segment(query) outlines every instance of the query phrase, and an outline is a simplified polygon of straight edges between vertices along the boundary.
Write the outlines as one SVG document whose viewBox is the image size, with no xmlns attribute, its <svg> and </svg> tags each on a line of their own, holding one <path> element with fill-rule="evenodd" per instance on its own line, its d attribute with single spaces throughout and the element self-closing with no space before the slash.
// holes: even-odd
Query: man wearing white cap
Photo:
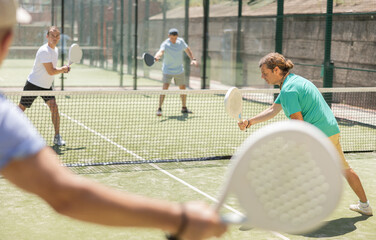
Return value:
<svg viewBox="0 0 376 240">
<path fill-rule="evenodd" d="M 183 64 L 183 52 L 185 52 L 191 60 L 191 65 L 198 66 L 197 61 L 194 57 L 192 51 L 186 43 L 182 38 L 178 37 L 178 30 L 175 28 L 171 28 L 168 33 L 168 37 L 161 45 L 159 50 L 154 57 L 156 61 L 159 61 L 164 54 L 163 65 L 162 64 L 163 79 L 163 90 L 167 90 L 173 78 L 176 85 L 178 85 L 181 90 L 185 90 L 186 88 L 184 71 Z M 186 95 L 182 93 L 181 98 L 182 104 L 182 108 L 181 112 L 184 114 L 193 113 L 187 109 L 186 102 Z M 162 105 L 164 101 L 165 95 L 160 95 L 159 107 L 157 111 L 157 116 L 162 116 Z"/>
<path fill-rule="evenodd" d="M 184 204 L 152 199 L 140 196 L 113 190 L 74 174 L 66 168 L 61 166 L 56 154 L 45 142 L 20 109 L 0 95 L 0 174 L 15 185 L 42 198 L 59 213 L 79 220 L 111 226 L 125 226 L 155 228 L 170 232 L 183 239 L 195 240 L 221 236 L 226 230 L 226 226 L 221 221 L 217 212 L 206 204 L 198 202 L 191 202 Z M 16 15 L 17 3 L 13 0 L 0 0 L 0 65 L 5 58 L 13 38 L 13 26 L 17 21 L 26 22 L 31 20 L 29 15 L 23 10 L 17 11 L 17 20 Z"/>
</svg>

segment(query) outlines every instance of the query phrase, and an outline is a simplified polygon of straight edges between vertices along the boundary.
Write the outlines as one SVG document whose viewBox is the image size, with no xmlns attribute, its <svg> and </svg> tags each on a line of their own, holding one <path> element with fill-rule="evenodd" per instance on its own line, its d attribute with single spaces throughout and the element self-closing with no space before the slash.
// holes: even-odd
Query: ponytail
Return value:
<svg viewBox="0 0 376 240">
<path fill-rule="evenodd" d="M 294 66 L 293 62 L 290 60 L 285 58 L 282 54 L 276 53 L 269 53 L 261 59 L 259 63 L 259 67 L 261 68 L 261 66 L 265 64 L 269 69 L 273 69 L 276 67 L 280 68 L 282 70 L 283 74 L 285 74 L 291 70 Z"/>
</svg>

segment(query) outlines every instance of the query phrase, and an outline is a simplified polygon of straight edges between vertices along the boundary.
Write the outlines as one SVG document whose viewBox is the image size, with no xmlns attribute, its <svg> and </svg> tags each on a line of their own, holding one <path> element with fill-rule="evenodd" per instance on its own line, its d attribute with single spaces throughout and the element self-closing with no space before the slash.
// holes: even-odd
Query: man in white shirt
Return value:
<svg viewBox="0 0 376 240">
<path fill-rule="evenodd" d="M 160 229 L 172 233 L 179 239 L 198 240 L 221 236 L 226 230 L 226 225 L 222 223 L 219 214 L 210 206 L 202 202 L 190 202 L 183 204 L 150 198 L 111 189 L 72 173 L 69 169 L 62 167 L 55 152 L 45 144 L 44 140 L 17 106 L 13 104 L 0 94 L 0 173 L 2 177 L 24 190 L 37 195 L 59 213 L 78 220 L 110 226 L 139 227 Z M 13 26 L 16 22 L 16 14 L 17 5 L 15 0 L 0 0 L 0 65 L 7 54 L 13 38 Z M 18 10 L 17 18 L 20 22 L 21 17 L 30 19 L 30 15 Z"/>
<path fill-rule="evenodd" d="M 36 57 L 32 71 L 29 75 L 24 88 L 24 91 L 52 91 L 52 84 L 54 80 L 54 75 L 70 72 L 68 66 L 57 67 L 58 55 L 58 48 L 55 46 L 59 43 L 60 37 L 60 30 L 55 26 L 51 26 L 48 30 L 46 37 L 48 42 L 39 48 L 37 52 Z M 65 142 L 60 135 L 60 118 L 56 101 L 55 96 L 41 96 L 51 110 L 53 124 L 55 129 L 54 144 L 61 146 L 65 145 Z M 33 102 L 36 98 L 36 96 L 23 96 L 20 101 L 19 106 L 23 112 L 26 108 L 30 108 Z"/>
</svg>

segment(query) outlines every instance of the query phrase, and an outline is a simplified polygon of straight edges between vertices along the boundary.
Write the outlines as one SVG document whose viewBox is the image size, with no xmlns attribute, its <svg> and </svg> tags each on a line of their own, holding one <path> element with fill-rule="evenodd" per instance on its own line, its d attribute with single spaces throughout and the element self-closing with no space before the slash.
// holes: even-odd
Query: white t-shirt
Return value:
<svg viewBox="0 0 376 240">
<path fill-rule="evenodd" d="M 5 97 L 0 94 L 0 169 L 10 162 L 9 161 L 13 159 L 18 160 L 38 152 L 46 146 L 46 143 L 26 116 L 22 112 L 17 106 L 5 99 Z"/>
<path fill-rule="evenodd" d="M 36 56 L 36 57 L 32 71 L 29 75 L 27 80 L 31 83 L 42 88 L 44 88 L 48 89 L 51 87 L 54 80 L 54 76 L 53 75 L 49 75 L 46 69 L 43 64 L 44 63 L 52 63 L 54 68 L 56 68 L 58 59 L 58 48 L 56 47 L 53 49 L 49 47 L 47 43 L 46 43 L 38 49 Z"/>
<path fill-rule="evenodd" d="M 161 45 L 159 49 L 164 51 L 164 56 L 162 68 L 162 72 L 165 74 L 174 75 L 180 74 L 184 72 L 183 63 L 183 53 L 188 47 L 188 46 L 183 39 L 178 37 L 175 44 L 172 43 L 169 39 L 170 38 L 166 39 Z"/>
</svg>

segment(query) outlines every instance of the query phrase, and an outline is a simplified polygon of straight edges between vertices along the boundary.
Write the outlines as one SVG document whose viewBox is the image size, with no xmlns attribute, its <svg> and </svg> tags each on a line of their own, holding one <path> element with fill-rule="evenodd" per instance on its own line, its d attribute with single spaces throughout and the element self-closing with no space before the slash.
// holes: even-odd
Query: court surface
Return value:
<svg viewBox="0 0 376 240">
<path fill-rule="evenodd" d="M 96 239 L 163 239 L 163 233 L 157 230 L 107 227 L 84 223 L 58 215 L 39 198 L 19 190 L 0 178 L 0 239 L 79 239 L 83 240 Z M 133 167 L 118 168 L 118 172 L 112 173 L 88 174 L 83 176 L 123 191 L 128 191 L 152 197 L 184 202 L 194 200 L 203 200 L 212 205 L 213 201 L 208 197 L 215 197 L 221 185 L 228 161 L 156 164 L 148 170 L 138 170 Z M 255 229 L 247 231 L 239 231 L 237 226 L 231 226 L 228 232 L 220 239 L 372 239 L 376 234 L 375 226 L 376 222 L 376 217 L 366 217 L 348 210 L 348 205 L 355 201 L 356 197 L 346 184 L 345 190 L 341 201 L 335 212 L 326 220 L 327 224 L 320 229 L 312 233 L 304 235 L 291 235 L 283 233 L 278 233 Z M 376 188 L 376 181 L 373 175 L 376 169 L 376 153 L 363 153 L 361 154 L 346 154 L 347 158 L 362 180 L 371 203 L 376 203 L 376 194 L 372 190 Z M 239 210 L 235 199 L 230 198 L 227 204 Z"/>
</svg>

